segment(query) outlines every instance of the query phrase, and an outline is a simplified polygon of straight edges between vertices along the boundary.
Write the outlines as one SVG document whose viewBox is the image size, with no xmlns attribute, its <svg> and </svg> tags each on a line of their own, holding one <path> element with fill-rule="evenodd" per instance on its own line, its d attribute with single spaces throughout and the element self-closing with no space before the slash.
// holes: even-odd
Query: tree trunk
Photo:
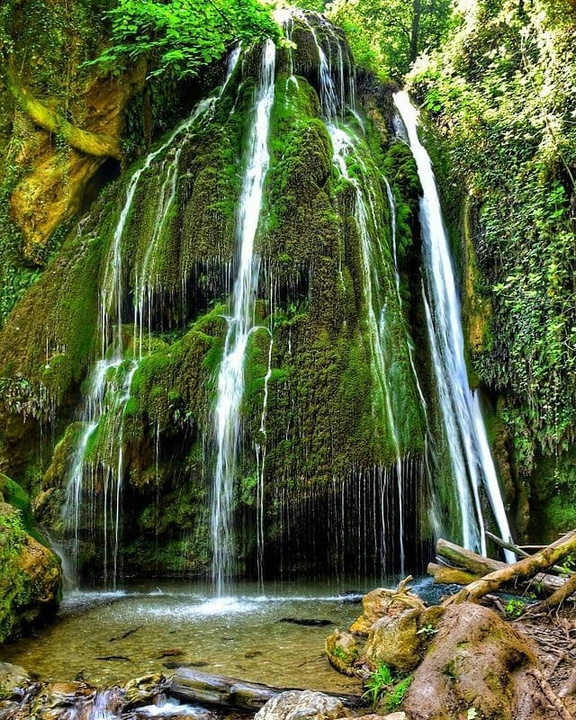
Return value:
<svg viewBox="0 0 576 720">
<path fill-rule="evenodd" d="M 419 35 L 422 4 L 422 0 L 413 0 L 412 6 L 413 10 L 410 43 L 410 63 L 414 62 L 418 54 L 419 48 Z"/>
<path fill-rule="evenodd" d="M 175 697 L 191 702 L 197 702 L 252 711 L 256 711 L 269 700 L 288 689 L 279 688 L 257 683 L 253 683 L 183 667 L 177 669 L 170 681 L 169 692 Z M 352 695 L 325 693 L 341 700 L 345 706 L 353 708 L 362 705 L 361 697 Z"/>
<path fill-rule="evenodd" d="M 550 567 L 571 553 L 576 551 L 576 530 L 573 530 L 551 545 L 534 555 L 495 571 L 478 580 L 471 583 L 447 600 L 444 604 L 447 605 L 469 601 L 475 602 L 487 594 L 497 590 L 506 583 L 518 580 L 532 578 L 540 572 Z"/>
<path fill-rule="evenodd" d="M 432 563 L 429 566 L 429 574 L 433 575 L 436 582 L 441 582 L 463 584 L 468 584 L 498 570 L 502 570 L 511 566 L 499 561 L 484 557 L 443 539 L 438 539 L 436 550 L 438 556 L 458 567 L 438 570 L 438 566 Z M 555 592 L 564 585 L 565 581 L 557 576 L 543 573 L 538 573 L 530 579 L 531 583 L 541 587 L 542 591 L 549 594 Z M 457 573 L 465 570 L 471 577 L 462 576 L 463 582 L 458 580 Z"/>
</svg>

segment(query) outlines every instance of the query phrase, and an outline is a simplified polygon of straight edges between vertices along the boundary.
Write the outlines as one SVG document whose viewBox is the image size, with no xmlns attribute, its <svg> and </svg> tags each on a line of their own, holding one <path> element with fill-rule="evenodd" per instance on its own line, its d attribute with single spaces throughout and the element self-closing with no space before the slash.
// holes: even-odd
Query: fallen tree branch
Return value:
<svg viewBox="0 0 576 720">
<path fill-rule="evenodd" d="M 75 149 L 92 156 L 101 157 L 110 157 L 121 160 L 122 154 L 118 139 L 108 135 L 89 132 L 81 129 L 73 125 L 55 111 L 49 108 L 32 96 L 29 92 L 20 82 L 12 62 L 8 61 L 5 65 L 5 75 L 7 86 L 22 111 L 26 113 L 34 123 L 50 133 L 60 136 Z"/>
<path fill-rule="evenodd" d="M 497 590 L 506 583 L 518 580 L 531 578 L 538 573 L 552 566 L 572 552 L 576 551 L 576 530 L 573 530 L 548 547 L 535 554 L 491 573 L 471 583 L 442 603 L 446 606 L 455 603 L 459 603 L 468 601 L 475 602 L 487 594 Z"/>
<path fill-rule="evenodd" d="M 500 561 L 485 557 L 441 538 L 437 542 L 436 551 L 442 560 L 447 560 L 458 568 L 445 568 L 433 563 L 428 566 L 428 571 L 434 578 L 436 582 L 461 584 L 468 585 L 496 571 L 503 571 L 512 566 Z M 565 580 L 547 573 L 537 573 L 535 577 L 529 579 L 542 587 L 543 592 L 551 594 L 564 585 Z"/>
<path fill-rule="evenodd" d="M 269 700 L 288 689 L 295 688 L 279 688 L 257 683 L 248 682 L 224 676 L 211 674 L 188 668 L 183 667 L 176 670 L 169 683 L 169 693 L 175 697 L 190 702 L 197 702 L 254 711 L 259 709 Z M 362 705 L 362 700 L 360 696 L 341 694 L 325 693 L 341 700 L 345 706 L 354 708 Z"/>
<path fill-rule="evenodd" d="M 509 542 L 504 541 L 504 540 L 488 531 L 485 531 L 485 535 L 494 542 L 503 548 L 510 550 L 522 557 L 529 557 L 532 555 L 527 552 L 521 547 Z M 555 565 L 550 568 L 556 572 L 566 575 L 572 575 L 575 573 L 559 566 Z M 540 550 L 545 548 L 547 546 L 532 546 Z"/>
<path fill-rule="evenodd" d="M 576 574 L 573 574 L 562 586 L 551 595 L 545 599 L 529 608 L 527 612 L 545 611 L 560 605 L 569 597 L 576 592 Z"/>
</svg>

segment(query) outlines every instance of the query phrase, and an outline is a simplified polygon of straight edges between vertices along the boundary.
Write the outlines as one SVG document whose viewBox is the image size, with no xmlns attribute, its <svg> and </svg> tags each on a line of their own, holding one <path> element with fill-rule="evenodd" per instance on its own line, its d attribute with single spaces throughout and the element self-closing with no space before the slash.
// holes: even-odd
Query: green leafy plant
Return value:
<svg viewBox="0 0 576 720">
<path fill-rule="evenodd" d="M 391 712 L 395 710 L 400 706 L 404 699 L 408 689 L 413 679 L 413 675 L 408 675 L 397 682 L 393 689 L 384 696 L 383 702 L 385 710 Z"/>
<path fill-rule="evenodd" d="M 505 606 L 506 614 L 510 617 L 517 617 L 521 616 L 524 612 L 526 608 L 526 603 L 522 600 L 515 598 L 510 598 Z"/>
<path fill-rule="evenodd" d="M 412 675 L 395 674 L 387 664 L 380 663 L 377 669 L 365 682 L 366 691 L 362 697 L 369 698 L 372 705 L 375 706 L 381 703 L 386 711 L 391 711 L 397 708 L 401 703 L 405 696 L 409 686 L 413 679 Z"/>
<path fill-rule="evenodd" d="M 92 62 L 111 69 L 117 73 L 128 63 L 144 58 L 148 61 L 151 76 L 170 74 L 174 77 L 195 76 L 204 67 L 217 60 L 239 40 L 248 42 L 266 37 L 279 38 L 279 28 L 272 18 L 270 10 L 255 0 L 210 0 L 204 3 L 193 0 L 170 0 L 164 3 L 153 0 L 118 0 L 104 15 L 111 24 L 111 46 Z"/>
<path fill-rule="evenodd" d="M 426 624 L 416 632 L 417 635 L 423 635 L 426 639 L 430 639 L 439 631 L 431 624 Z"/>
<path fill-rule="evenodd" d="M 361 697 L 370 699 L 372 705 L 376 705 L 383 692 L 393 684 L 394 679 L 390 666 L 380 663 L 376 671 L 365 681 L 366 692 Z"/>
</svg>

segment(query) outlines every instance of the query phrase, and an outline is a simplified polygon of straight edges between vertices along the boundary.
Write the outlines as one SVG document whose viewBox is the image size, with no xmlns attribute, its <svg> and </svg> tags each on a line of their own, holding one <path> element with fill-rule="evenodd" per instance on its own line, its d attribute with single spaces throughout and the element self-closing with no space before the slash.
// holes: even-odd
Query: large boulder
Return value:
<svg viewBox="0 0 576 720">
<path fill-rule="evenodd" d="M 256 714 L 255 720 L 334 720 L 346 716 L 346 711 L 341 701 L 337 698 L 318 692 L 307 690 L 302 691 L 292 690 L 281 693 L 267 702 Z"/>
<path fill-rule="evenodd" d="M 60 562 L 56 555 L 25 531 L 20 511 L 3 501 L 0 494 L 0 643 L 47 620 L 56 612 L 62 591 L 62 571 Z"/>
<path fill-rule="evenodd" d="M 350 627 L 350 632 L 361 634 L 368 634 L 376 622 L 385 616 L 393 616 L 410 608 L 415 609 L 419 612 L 424 612 L 426 606 L 418 597 L 406 589 L 406 580 L 395 589 L 376 588 L 364 596 L 362 601 L 363 613 Z"/>
<path fill-rule="evenodd" d="M 421 612 L 415 608 L 408 608 L 397 612 L 391 616 L 386 616 L 375 622 L 371 629 L 365 648 L 366 659 L 371 666 L 386 665 L 393 669 L 405 672 L 412 670 L 418 663 L 420 659 L 420 648 L 422 644 L 422 637 L 419 633 L 419 623 Z"/>
<path fill-rule="evenodd" d="M 409 672 L 420 662 L 426 642 L 426 629 L 433 629 L 441 614 L 441 610 L 426 607 L 421 600 L 407 589 L 406 584 L 412 578 L 408 578 L 395 589 L 377 588 L 366 595 L 363 599 L 363 614 L 351 624 L 348 632 L 337 629 L 326 639 L 325 648 L 329 661 L 337 670 L 345 674 L 358 676 L 365 679 L 382 665 L 386 665 L 394 671 L 402 673 Z"/>
<path fill-rule="evenodd" d="M 487 720 L 543 720 L 551 718 L 548 706 L 535 682 L 536 657 L 528 639 L 507 624 L 493 610 L 471 603 L 462 603 L 448 608 L 424 659 L 414 673 L 414 677 L 402 706 L 411 720 L 451 720 L 473 716 Z"/>
</svg>

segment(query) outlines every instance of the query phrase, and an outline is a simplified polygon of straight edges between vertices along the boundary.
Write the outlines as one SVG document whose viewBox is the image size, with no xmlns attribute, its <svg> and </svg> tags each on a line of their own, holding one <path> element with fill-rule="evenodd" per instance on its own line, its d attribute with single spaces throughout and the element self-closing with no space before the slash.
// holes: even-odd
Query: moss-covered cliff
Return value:
<svg viewBox="0 0 576 720">
<path fill-rule="evenodd" d="M 237 259 L 234 239 L 245 146 L 252 117 L 253 90 L 258 81 L 260 47 L 243 56 L 222 91 L 216 91 L 104 193 L 65 242 L 36 285 L 22 299 L 1 331 L 3 403 L 2 459 L 33 492 L 38 519 L 75 546 L 82 575 L 96 578 L 118 572 L 205 573 L 210 560 L 209 509 L 215 455 L 213 409 Z M 371 121 L 348 115 L 351 150 L 345 172 L 334 163 L 334 140 L 323 112 L 318 43 L 341 62 L 342 88 L 352 86 L 352 68 L 342 36 L 321 22 L 313 33 L 307 19 L 291 27 L 295 47 L 279 51 L 269 141 L 271 159 L 256 242 L 260 271 L 246 360 L 234 494 L 237 571 L 252 573 L 264 552 L 265 572 L 371 572 L 397 568 L 401 558 L 417 564 L 423 543 L 430 542 L 428 424 L 411 356 L 411 324 L 420 312 L 407 271 L 418 250 L 412 243 L 418 187 L 407 151 L 391 146 L 389 100 L 379 105 L 373 92 L 365 93 Z M 395 183 L 398 215 L 393 215 L 382 174 L 384 166 Z M 426 387 L 426 366 L 421 352 L 416 364 Z M 360 203 L 369 209 L 364 222 Z M 398 244 L 392 245 L 392 221 Z"/>
<path fill-rule="evenodd" d="M 30 532 L 35 535 L 29 499 L 21 487 L 4 475 L 0 475 L 0 643 L 23 632 L 31 631 L 34 627 L 49 620 L 57 609 L 62 594 L 62 573 L 59 559 Z"/>
<path fill-rule="evenodd" d="M 168 107 L 153 109 L 141 66 L 111 81 L 71 61 L 69 77 L 62 75 L 58 48 L 76 32 L 79 52 L 93 58 L 99 21 L 90 2 L 51 3 L 44 21 L 60 29 L 39 67 L 15 40 L 27 14 L 39 12 L 35 0 L 24 0 L 2 9 L 4 51 L 9 61 L 0 101 L 18 121 L 2 124 L 4 212 L 11 213 L 0 246 L 4 254 L 3 313 L 8 311 L 31 282 L 0 331 L 0 465 L 32 493 L 36 515 L 76 556 L 81 578 L 107 582 L 123 573 L 206 574 L 215 541 L 209 528 L 217 450 L 214 409 L 233 305 L 240 203 L 260 72 L 261 44 L 245 50 L 229 76 L 216 65 L 195 87 L 181 83 L 167 87 Z M 424 548 L 440 530 L 458 539 L 461 523 L 436 395 L 422 304 L 418 179 L 408 147 L 394 136 L 392 92 L 362 73 L 354 109 L 354 67 L 343 35 L 316 15 L 295 14 L 286 29 L 291 41 L 278 49 L 268 143 L 270 155 L 255 241 L 256 268 L 234 463 L 233 520 L 238 573 L 373 573 L 418 564 Z M 574 93 L 573 20 L 561 3 L 478 2 L 470 5 L 450 45 L 415 69 L 411 85 L 440 128 L 435 165 L 446 201 L 461 283 L 472 379 L 484 390 L 492 412 L 490 429 L 508 501 L 520 532 L 550 534 L 574 523 L 570 504 L 555 495 L 573 498 L 573 328 L 572 271 L 574 143 L 570 99 Z M 111 143 L 101 157 L 73 146 L 70 126 Z M 94 200 L 92 188 L 111 175 L 120 176 Z M 60 134 L 48 126 L 53 111 L 66 121 Z M 49 116 L 37 115 L 27 101 L 38 99 Z M 42 39 L 29 39 L 38 55 Z M 84 168 L 76 177 L 71 161 Z"/>
</svg>

